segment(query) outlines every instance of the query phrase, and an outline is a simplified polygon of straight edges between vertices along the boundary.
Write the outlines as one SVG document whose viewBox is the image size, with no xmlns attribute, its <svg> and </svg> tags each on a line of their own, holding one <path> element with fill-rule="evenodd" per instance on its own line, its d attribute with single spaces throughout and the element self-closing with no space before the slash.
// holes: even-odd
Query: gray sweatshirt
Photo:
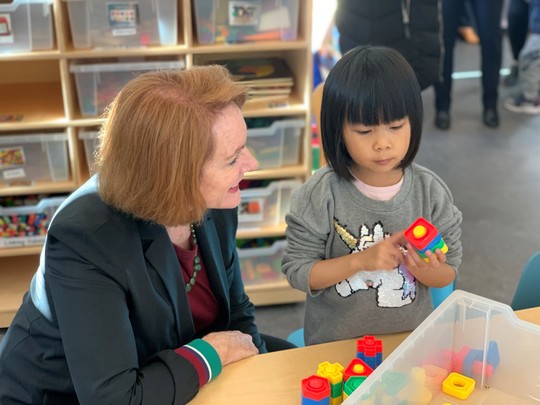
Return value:
<svg viewBox="0 0 540 405">
<path fill-rule="evenodd" d="M 282 264 L 282 270 L 292 287 L 306 292 L 305 335 L 306 344 L 314 344 L 361 336 L 394 333 L 413 330 L 433 311 L 429 288 L 415 279 L 402 264 L 393 270 L 361 271 L 331 287 L 320 290 L 309 290 L 309 274 L 315 262 L 322 260 L 338 257 L 367 249 L 381 239 L 406 228 L 418 217 L 423 217 L 435 225 L 448 246 L 447 263 L 457 271 L 461 262 L 462 248 L 460 241 L 462 214 L 453 204 L 453 198 L 446 184 L 433 172 L 417 164 L 413 164 L 405 169 L 403 186 L 394 198 L 388 201 L 373 200 L 361 193 L 352 182 L 339 179 L 333 170 L 326 166 L 319 170 L 293 193 L 290 212 L 286 216 L 287 228 L 286 232 L 287 246 Z"/>
</svg>

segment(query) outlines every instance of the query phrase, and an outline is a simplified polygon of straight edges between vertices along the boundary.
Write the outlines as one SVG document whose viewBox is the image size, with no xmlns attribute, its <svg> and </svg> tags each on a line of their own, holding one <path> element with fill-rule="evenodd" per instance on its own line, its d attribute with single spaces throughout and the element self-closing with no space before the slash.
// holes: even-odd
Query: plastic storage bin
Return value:
<svg viewBox="0 0 540 405">
<path fill-rule="evenodd" d="M 67 136 L 64 132 L 55 134 L 41 134 L 0 136 L 0 185 L 10 186 L 31 185 L 35 182 L 64 181 L 68 179 L 68 165 Z"/>
<path fill-rule="evenodd" d="M 84 141 L 85 154 L 89 172 L 92 174 L 94 173 L 95 157 L 94 155 L 98 145 L 98 131 L 81 131 L 78 135 L 79 139 Z"/>
<path fill-rule="evenodd" d="M 170 46 L 177 44 L 177 4 L 178 0 L 147 0 L 141 1 L 119 0 L 63 0 L 68 2 L 68 13 L 74 48 L 99 48 L 155 46 L 157 45 Z"/>
<path fill-rule="evenodd" d="M 281 180 L 272 182 L 266 187 L 245 189 L 241 191 L 241 202 L 238 208 L 239 217 L 238 229 L 255 229 L 266 226 L 276 225 L 284 222 L 285 214 L 289 211 L 292 191 L 302 184 L 299 180 Z"/>
<path fill-rule="evenodd" d="M 184 67 L 183 61 L 145 61 L 143 62 L 129 62 L 107 63 L 83 64 L 74 64 L 70 65 L 70 72 L 75 74 L 77 94 L 80 108 L 82 115 L 89 116 L 101 114 L 111 102 L 125 84 L 139 74 L 155 70 L 176 69 L 180 69 Z"/>
<path fill-rule="evenodd" d="M 56 197 L 41 200 L 37 205 L 33 206 L 12 207 L 6 208 L 0 207 L 0 248 L 19 247 L 26 246 L 39 245 L 43 243 L 47 232 L 47 228 L 54 213 L 67 197 Z"/>
<path fill-rule="evenodd" d="M 404 341 L 351 395 L 343 404 L 396 404 L 400 403 L 419 404 L 479 404 L 500 405 L 537 403 L 540 396 L 540 386 L 538 381 L 540 374 L 540 326 L 520 320 L 516 317 L 510 306 L 462 291 L 456 290 L 418 327 Z M 459 399 L 443 392 L 441 382 L 453 371 L 474 379 L 474 388 L 467 399 Z M 458 380 L 455 386 L 463 392 L 470 386 L 469 382 Z"/>
<path fill-rule="evenodd" d="M 271 246 L 267 247 L 247 248 L 237 249 L 243 281 L 245 285 L 256 285 L 278 280 L 285 277 L 281 272 L 281 262 L 286 245 L 286 240 L 280 240 L 274 242 Z"/>
<path fill-rule="evenodd" d="M 298 30 L 299 0 L 245 0 L 241 1 L 225 0 L 193 0 L 194 5 L 198 40 L 200 44 L 207 44 L 223 42 L 233 43 L 242 42 L 249 42 L 269 40 L 297 40 Z"/>
<path fill-rule="evenodd" d="M 259 162 L 259 169 L 264 169 L 280 167 L 290 165 L 295 165 L 299 163 L 300 141 L 305 122 L 304 120 L 289 119 L 276 121 L 266 128 L 262 128 L 248 129 L 247 136 L 247 147 L 254 155 Z"/>
<path fill-rule="evenodd" d="M 26 51 L 49 50 L 53 48 L 52 6 L 53 0 L 14 0 L 10 4 L 0 4 L 0 53 L 5 53 L 21 51 Z"/>
</svg>

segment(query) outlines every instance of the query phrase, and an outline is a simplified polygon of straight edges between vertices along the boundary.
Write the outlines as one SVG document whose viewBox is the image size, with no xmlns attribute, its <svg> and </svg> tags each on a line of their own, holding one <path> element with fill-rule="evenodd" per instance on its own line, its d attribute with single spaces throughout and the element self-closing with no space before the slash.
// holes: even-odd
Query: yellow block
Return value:
<svg viewBox="0 0 540 405">
<path fill-rule="evenodd" d="M 468 397 L 473 391 L 475 387 L 475 380 L 461 374 L 452 371 L 444 381 L 442 388 L 443 392 L 447 394 L 463 400 L 468 398 Z"/>
</svg>

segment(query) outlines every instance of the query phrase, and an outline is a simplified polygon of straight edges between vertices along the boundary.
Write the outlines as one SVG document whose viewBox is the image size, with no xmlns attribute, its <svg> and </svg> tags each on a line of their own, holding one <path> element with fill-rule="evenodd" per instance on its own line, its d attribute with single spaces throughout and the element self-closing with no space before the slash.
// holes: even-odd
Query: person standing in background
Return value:
<svg viewBox="0 0 540 405">
<path fill-rule="evenodd" d="M 508 23 L 508 36 L 513 59 L 513 64 L 509 74 L 503 81 L 504 85 L 510 87 L 518 84 L 519 70 L 518 63 L 519 55 L 524 45 L 528 35 L 529 28 L 528 24 L 529 16 L 529 5 L 528 0 L 510 0 L 507 17 Z"/>
<path fill-rule="evenodd" d="M 472 7 L 480 39 L 481 55 L 483 122 L 487 127 L 494 128 L 499 127 L 499 117 L 497 109 L 498 97 L 499 73 L 502 61 L 502 39 L 501 20 L 503 0 L 471 0 Z M 465 0 L 442 0 L 444 51 L 444 58 L 442 79 L 435 84 L 435 105 L 436 109 L 435 126 L 442 130 L 450 129 L 451 121 L 450 111 L 451 103 L 452 77 L 454 62 L 454 49 L 457 31 L 465 5 Z"/>
<path fill-rule="evenodd" d="M 382 45 L 395 49 L 402 54 L 412 67 L 422 90 L 432 85 L 438 81 L 440 73 L 441 46 L 440 29 L 440 0 L 387 0 L 383 1 L 361 0 L 338 0 L 335 16 L 335 23 L 340 35 L 339 40 L 340 50 L 343 55 L 350 50 L 359 45 Z"/>
<path fill-rule="evenodd" d="M 530 34 L 519 56 L 519 80 L 521 87 L 521 92 L 517 97 L 509 98 L 505 103 L 505 107 L 509 110 L 514 112 L 530 114 L 540 114 L 540 0 L 530 0 L 529 9 L 529 17 L 528 26 L 530 29 Z"/>
</svg>

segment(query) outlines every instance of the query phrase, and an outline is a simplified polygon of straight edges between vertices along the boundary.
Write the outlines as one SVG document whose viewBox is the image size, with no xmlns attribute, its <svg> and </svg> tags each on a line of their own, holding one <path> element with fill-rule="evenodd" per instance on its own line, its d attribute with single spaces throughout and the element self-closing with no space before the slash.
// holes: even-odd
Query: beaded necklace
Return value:
<svg viewBox="0 0 540 405">
<path fill-rule="evenodd" d="M 198 273 L 201 269 L 201 261 L 198 255 L 198 251 L 197 238 L 195 232 L 194 224 L 190 224 L 190 227 L 192 239 L 195 246 L 195 256 L 193 262 L 194 270 L 192 275 L 189 281 L 185 284 L 185 288 L 188 293 L 190 292 L 192 288 L 195 284 Z"/>
</svg>

